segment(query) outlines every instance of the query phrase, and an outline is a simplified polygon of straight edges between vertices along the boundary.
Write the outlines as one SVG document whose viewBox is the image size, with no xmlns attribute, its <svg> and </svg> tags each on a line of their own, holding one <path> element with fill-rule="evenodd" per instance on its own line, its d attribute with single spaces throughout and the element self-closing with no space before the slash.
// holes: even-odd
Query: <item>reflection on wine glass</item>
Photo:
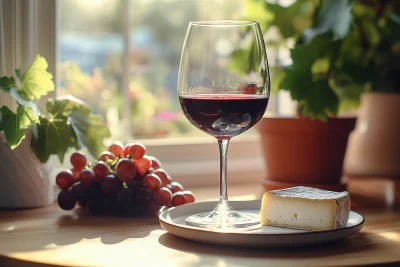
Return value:
<svg viewBox="0 0 400 267">
<path fill-rule="evenodd" d="M 221 21 L 206 21 L 190 22 L 183 47 L 179 71 L 178 86 L 178 95 L 183 112 L 191 123 L 203 131 L 213 136 L 218 140 L 220 151 L 220 201 L 213 211 L 193 215 L 186 219 L 187 224 L 203 228 L 254 229 L 254 225 L 259 225 L 259 219 L 250 215 L 237 212 L 228 204 L 227 183 L 227 155 L 229 139 L 244 132 L 256 124 L 263 115 L 267 107 L 270 89 L 268 63 L 262 34 L 258 23 L 254 21 L 244 21 L 225 20 Z"/>
</svg>

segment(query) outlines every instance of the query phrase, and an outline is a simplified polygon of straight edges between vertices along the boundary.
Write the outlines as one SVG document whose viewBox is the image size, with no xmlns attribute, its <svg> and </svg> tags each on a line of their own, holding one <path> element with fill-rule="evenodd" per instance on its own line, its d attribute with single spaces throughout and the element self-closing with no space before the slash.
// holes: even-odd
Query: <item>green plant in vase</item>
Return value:
<svg viewBox="0 0 400 267">
<path fill-rule="evenodd" d="M 68 149 L 80 149 L 84 147 L 96 158 L 100 152 L 104 150 L 103 140 L 111 135 L 109 130 L 100 117 L 91 113 L 90 107 L 78 99 L 71 96 L 66 96 L 55 99 L 48 99 L 46 106 L 43 110 L 35 103 L 42 97 L 46 97 L 49 92 L 54 91 L 55 87 L 50 73 L 46 71 L 48 65 L 45 59 L 38 55 L 28 69 L 24 72 L 19 69 L 14 70 L 14 77 L 0 77 L 0 89 L 9 94 L 15 102 L 0 107 L 0 155 L 1 159 L 0 166 L 2 173 L 0 180 L 0 207 L 7 208 L 25 208 L 43 206 L 53 203 L 55 199 L 54 184 L 54 161 L 50 160 L 50 156 L 55 155 L 62 163 Z M 25 185 L 22 187 L 14 185 Z"/>
</svg>

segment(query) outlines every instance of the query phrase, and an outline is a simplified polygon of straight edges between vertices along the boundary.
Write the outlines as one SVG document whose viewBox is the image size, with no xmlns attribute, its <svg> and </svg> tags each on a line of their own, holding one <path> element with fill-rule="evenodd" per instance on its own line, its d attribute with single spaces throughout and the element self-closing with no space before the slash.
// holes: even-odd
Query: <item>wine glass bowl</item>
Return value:
<svg viewBox="0 0 400 267">
<path fill-rule="evenodd" d="M 246 131 L 256 124 L 263 115 L 267 107 L 270 89 L 268 62 L 263 39 L 259 24 L 254 21 L 222 20 L 218 21 L 206 21 L 190 22 L 183 47 L 179 70 L 178 85 L 178 95 L 181 107 L 188 120 L 195 126 L 204 132 L 213 136 L 218 140 L 220 151 L 220 202 L 212 212 L 194 215 L 186 219 L 186 224 L 208 228 L 246 228 L 259 224 L 259 219 L 248 215 L 236 212 L 228 203 L 227 188 L 227 155 L 229 139 Z"/>
</svg>

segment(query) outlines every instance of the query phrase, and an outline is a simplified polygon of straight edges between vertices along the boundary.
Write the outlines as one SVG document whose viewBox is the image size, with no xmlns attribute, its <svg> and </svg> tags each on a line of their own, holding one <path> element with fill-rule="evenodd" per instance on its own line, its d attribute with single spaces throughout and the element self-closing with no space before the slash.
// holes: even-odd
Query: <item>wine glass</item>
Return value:
<svg viewBox="0 0 400 267">
<path fill-rule="evenodd" d="M 220 201 L 213 211 L 192 215 L 186 219 L 186 224 L 203 228 L 223 229 L 227 228 L 244 229 L 260 225 L 259 218 L 253 215 L 236 212 L 228 203 L 227 178 L 227 156 L 229 140 L 251 128 L 263 116 L 268 104 L 270 88 L 268 62 L 262 33 L 259 24 L 254 21 L 230 20 L 220 20 L 216 21 L 196 21 L 189 24 L 184 43 L 179 70 L 178 85 L 178 95 L 181 107 L 186 117 L 194 126 L 215 137 L 218 141 L 220 153 Z"/>
</svg>

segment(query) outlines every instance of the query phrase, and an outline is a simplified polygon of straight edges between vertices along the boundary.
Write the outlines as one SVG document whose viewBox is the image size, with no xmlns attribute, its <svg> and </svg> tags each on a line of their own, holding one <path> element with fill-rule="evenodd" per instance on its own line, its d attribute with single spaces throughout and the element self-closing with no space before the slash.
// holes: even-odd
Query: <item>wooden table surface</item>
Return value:
<svg viewBox="0 0 400 267">
<path fill-rule="evenodd" d="M 388 266 L 400 266 L 400 211 L 371 208 L 357 206 L 353 208 L 367 218 L 364 227 L 360 233 L 346 239 L 329 244 L 309 247 L 286 249 L 262 249 L 236 248 L 202 244 L 178 238 L 162 230 L 156 218 L 120 218 L 83 216 L 74 211 L 66 212 L 54 205 L 39 209 L 8 211 L 0 211 L 0 266 L 139 266 L 157 266 L 161 267 L 176 266 L 215 266 L 219 267 L 234 266 L 354 266 L 378 264 Z M 248 186 L 233 186 L 229 188 L 232 199 L 252 199 L 259 198 L 262 190 L 258 184 Z M 192 190 L 197 194 L 197 198 L 201 200 L 213 198 L 219 193 L 217 188 Z"/>
</svg>

